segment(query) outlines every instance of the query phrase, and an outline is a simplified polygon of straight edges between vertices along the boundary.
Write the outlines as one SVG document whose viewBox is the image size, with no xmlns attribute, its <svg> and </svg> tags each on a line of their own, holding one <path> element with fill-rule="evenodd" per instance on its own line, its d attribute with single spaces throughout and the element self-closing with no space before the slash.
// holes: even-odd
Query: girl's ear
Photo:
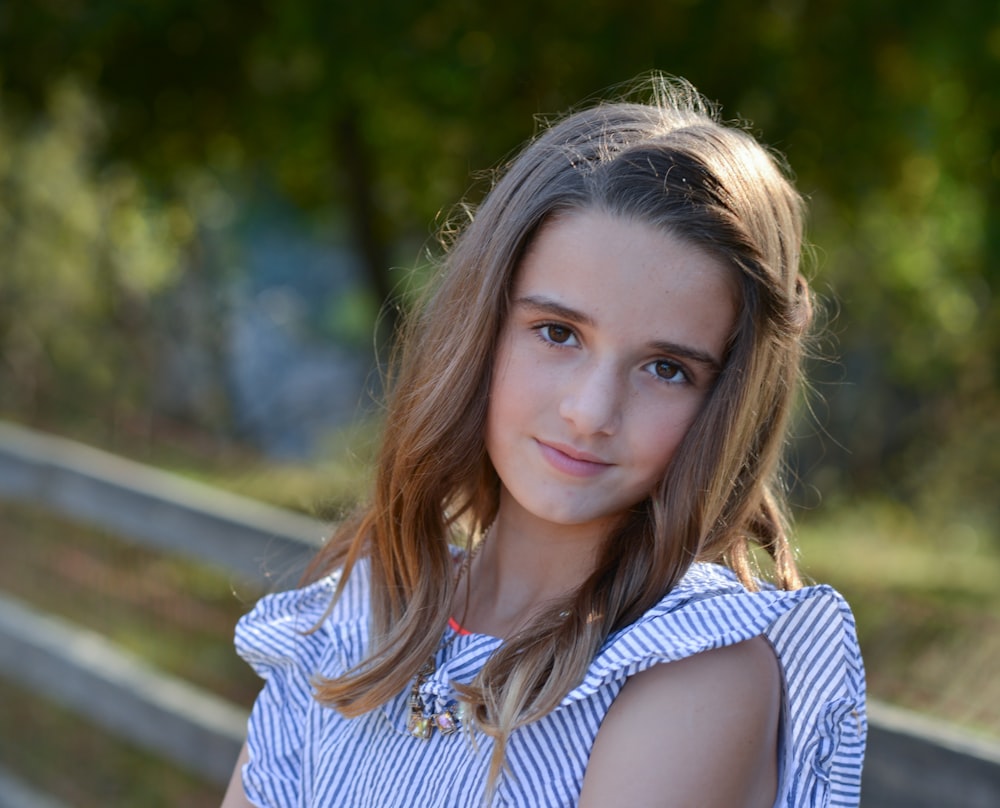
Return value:
<svg viewBox="0 0 1000 808">
<path fill-rule="evenodd" d="M 793 294 L 794 294 L 792 319 L 793 325 L 799 335 L 804 334 L 811 325 L 813 317 L 813 307 L 811 290 L 806 279 L 801 272 L 796 275 Z"/>
</svg>

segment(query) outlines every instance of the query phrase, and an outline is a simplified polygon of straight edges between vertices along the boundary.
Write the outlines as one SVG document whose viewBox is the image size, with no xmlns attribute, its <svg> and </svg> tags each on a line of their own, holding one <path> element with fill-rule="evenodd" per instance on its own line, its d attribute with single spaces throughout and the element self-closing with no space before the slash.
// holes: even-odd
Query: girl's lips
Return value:
<svg viewBox="0 0 1000 808">
<path fill-rule="evenodd" d="M 548 463 L 561 472 L 576 477 L 588 477 L 596 475 L 613 465 L 598 457 L 585 452 L 578 451 L 567 445 L 537 441 L 542 454 Z"/>
</svg>

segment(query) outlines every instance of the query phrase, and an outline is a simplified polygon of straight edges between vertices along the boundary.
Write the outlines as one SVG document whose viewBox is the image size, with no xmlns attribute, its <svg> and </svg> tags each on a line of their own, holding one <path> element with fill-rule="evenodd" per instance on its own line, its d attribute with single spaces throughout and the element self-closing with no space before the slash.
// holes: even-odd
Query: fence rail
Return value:
<svg viewBox="0 0 1000 808">
<path fill-rule="evenodd" d="M 297 571 L 321 543 L 325 528 L 317 521 L 70 441 L 0 422 L 0 498 L 33 504 L 45 510 L 113 533 L 123 539 L 219 566 L 251 580 L 265 581 Z"/>
<path fill-rule="evenodd" d="M 0 498 L 29 504 L 114 533 L 125 539 L 220 566 L 251 580 L 268 581 L 300 569 L 325 534 L 321 523 L 224 492 L 81 445 L 0 422 Z M 181 680 L 161 673 L 98 635 L 0 594 L 0 675 L 42 692 L 119 735 L 168 758 L 220 785 L 227 781 L 245 729 L 246 711 Z M 862 794 L 864 808 L 996 808 L 1000 803 L 1000 745 L 931 719 L 879 703 L 869 703 L 870 731 Z M 16 803 L 5 801 L 4 779 L 0 779 L 0 806 Z"/>
</svg>

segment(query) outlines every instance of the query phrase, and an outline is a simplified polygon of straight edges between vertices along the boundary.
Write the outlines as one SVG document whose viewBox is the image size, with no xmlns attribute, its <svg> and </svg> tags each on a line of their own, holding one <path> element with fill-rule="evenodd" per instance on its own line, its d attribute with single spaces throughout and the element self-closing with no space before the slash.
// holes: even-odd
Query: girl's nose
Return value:
<svg viewBox="0 0 1000 808">
<path fill-rule="evenodd" d="M 565 385 L 559 408 L 559 414 L 582 434 L 613 434 L 618 428 L 621 420 L 622 397 L 624 392 L 622 382 L 611 368 L 595 366 L 583 371 L 579 371 L 577 376 Z"/>
</svg>

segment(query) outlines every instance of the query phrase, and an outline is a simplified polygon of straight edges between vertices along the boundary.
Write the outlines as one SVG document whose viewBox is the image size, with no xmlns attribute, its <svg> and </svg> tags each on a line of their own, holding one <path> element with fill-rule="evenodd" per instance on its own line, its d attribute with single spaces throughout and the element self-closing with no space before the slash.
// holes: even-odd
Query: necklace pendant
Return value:
<svg viewBox="0 0 1000 808">
<path fill-rule="evenodd" d="M 459 721 L 453 706 L 450 705 L 442 711 L 433 716 L 434 726 L 444 735 L 450 735 L 457 731 L 459 727 Z"/>
<path fill-rule="evenodd" d="M 409 718 L 407 727 L 408 731 L 413 737 L 425 740 L 430 738 L 432 727 L 431 719 L 418 712 L 413 711 Z"/>
</svg>

